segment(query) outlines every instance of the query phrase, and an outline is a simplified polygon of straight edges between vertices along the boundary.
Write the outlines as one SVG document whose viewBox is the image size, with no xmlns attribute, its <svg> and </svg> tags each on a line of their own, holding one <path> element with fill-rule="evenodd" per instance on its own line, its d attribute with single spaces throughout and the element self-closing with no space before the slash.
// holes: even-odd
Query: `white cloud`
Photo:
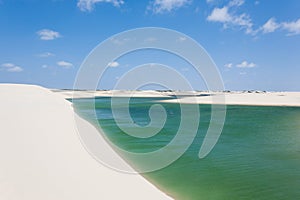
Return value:
<svg viewBox="0 0 300 200">
<path fill-rule="evenodd" d="M 118 67 L 119 65 L 119 63 L 115 61 L 108 63 L 108 66 L 111 67 Z"/>
<path fill-rule="evenodd" d="M 69 62 L 64 61 L 60 61 L 56 63 L 58 64 L 57 65 L 64 68 L 69 68 L 73 67 L 73 64 Z"/>
<path fill-rule="evenodd" d="M 286 22 L 282 23 L 282 28 L 290 33 L 287 34 L 289 35 L 287 36 L 296 35 L 300 34 L 300 19 L 296 20 L 298 21 L 290 22 Z"/>
<path fill-rule="evenodd" d="M 175 41 L 183 42 L 187 40 L 187 38 L 185 37 L 180 37 Z"/>
<path fill-rule="evenodd" d="M 243 13 L 237 13 L 237 9 L 245 3 L 245 0 L 231 0 L 224 6 L 220 8 L 215 7 L 207 18 L 208 21 L 222 23 L 224 29 L 237 27 L 238 28 L 244 30 L 246 34 L 256 35 L 259 33 L 265 34 L 274 32 L 278 30 L 283 30 L 288 32 L 287 36 L 297 35 L 300 34 L 300 19 L 295 21 L 278 23 L 274 17 L 270 18 L 267 22 L 258 28 L 254 30 L 254 25 L 251 18 L 249 14 Z M 213 0 L 206 0 L 207 4 L 213 2 Z M 261 2 L 255 0 L 254 4 L 257 5 Z"/>
<path fill-rule="evenodd" d="M 45 52 L 40 54 L 36 55 L 39 57 L 48 57 L 55 56 L 55 54 L 49 52 Z"/>
<path fill-rule="evenodd" d="M 214 8 L 210 15 L 207 18 L 208 21 L 222 23 L 224 28 L 233 27 L 238 27 L 242 29 L 244 29 L 246 34 L 254 34 L 257 32 L 253 30 L 253 24 L 251 19 L 250 16 L 245 13 L 239 14 L 237 14 L 230 10 L 234 8 L 239 7 L 244 4 L 244 0 L 232 0 L 225 6 L 221 8 Z"/>
<path fill-rule="evenodd" d="M 22 72 L 23 70 L 21 67 L 16 65 L 12 63 L 4 63 L 1 65 L 2 67 L 1 69 L 8 72 Z"/>
<path fill-rule="evenodd" d="M 229 13 L 228 12 L 228 7 L 224 6 L 226 7 L 220 8 L 215 8 L 212 12 L 207 18 L 208 21 L 219 22 L 225 23 L 226 22 L 230 22 L 232 19 Z"/>
<path fill-rule="evenodd" d="M 127 38 L 111 38 L 110 40 L 113 44 L 118 45 L 123 45 L 131 41 L 133 39 Z"/>
<path fill-rule="evenodd" d="M 253 68 L 257 66 L 256 64 L 252 62 L 250 63 L 246 61 L 244 61 L 241 63 L 236 65 L 236 67 L 241 68 Z"/>
<path fill-rule="evenodd" d="M 228 63 L 224 65 L 226 68 L 232 68 L 233 67 L 233 63 Z"/>
<path fill-rule="evenodd" d="M 270 18 L 260 29 L 264 34 L 269 33 L 275 32 L 277 30 L 284 30 L 288 32 L 288 36 L 296 35 L 300 34 L 300 19 L 299 19 L 295 21 L 289 22 L 285 22 L 277 23 L 275 19 L 276 18 Z"/>
<path fill-rule="evenodd" d="M 278 24 L 275 19 L 276 18 L 272 18 L 268 20 L 261 28 L 263 33 L 270 33 L 276 31 L 279 27 L 280 29 L 280 24 Z"/>
<path fill-rule="evenodd" d="M 233 0 L 229 2 L 228 6 L 230 7 L 237 6 L 238 7 L 244 4 L 244 0 Z"/>
<path fill-rule="evenodd" d="M 10 68 L 7 69 L 8 72 L 20 72 L 24 70 L 20 67 L 18 66 L 17 66 Z"/>
<path fill-rule="evenodd" d="M 114 5 L 112 6 L 119 7 L 123 4 L 124 4 L 124 1 L 122 0 L 78 0 L 77 4 L 78 8 L 82 11 L 92 11 L 94 7 L 95 4 L 103 2 L 101 3 L 110 3 Z"/>
<path fill-rule="evenodd" d="M 12 63 L 4 63 L 3 62 L 2 67 L 9 68 L 14 67 L 14 64 Z"/>
<path fill-rule="evenodd" d="M 60 33 L 49 29 L 43 29 L 37 32 L 37 33 L 39 36 L 41 40 L 53 40 L 58 38 L 61 37 Z"/>
<path fill-rule="evenodd" d="M 160 13 L 171 12 L 189 4 L 191 4 L 192 0 L 153 0 L 148 7 L 148 9 L 153 11 L 155 13 Z"/>
</svg>

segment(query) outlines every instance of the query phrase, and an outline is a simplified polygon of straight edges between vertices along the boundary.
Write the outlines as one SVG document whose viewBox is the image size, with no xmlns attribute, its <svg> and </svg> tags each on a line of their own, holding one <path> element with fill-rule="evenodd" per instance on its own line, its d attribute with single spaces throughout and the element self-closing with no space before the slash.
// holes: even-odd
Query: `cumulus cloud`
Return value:
<svg viewBox="0 0 300 200">
<path fill-rule="evenodd" d="M 131 41 L 133 39 L 127 38 L 111 38 L 110 41 L 115 45 L 124 45 Z"/>
<path fill-rule="evenodd" d="M 296 35 L 300 34 L 300 19 L 294 21 L 288 22 L 284 22 L 278 23 L 274 17 L 270 18 L 267 22 L 258 28 L 254 29 L 254 25 L 251 18 L 249 14 L 243 13 L 238 13 L 236 10 L 246 2 L 243 0 L 230 0 L 225 6 L 221 7 L 215 7 L 207 18 L 208 21 L 222 23 L 224 28 L 237 27 L 244 30 L 246 34 L 256 35 L 259 33 L 267 34 L 268 33 L 272 33 L 278 30 L 283 30 L 288 32 L 288 36 Z M 259 4 L 259 1 L 255 1 L 255 5 Z M 207 0 L 207 4 L 208 3 L 213 1 Z"/>
<path fill-rule="evenodd" d="M 64 61 L 60 61 L 56 63 L 58 64 L 57 65 L 64 68 L 69 68 L 73 67 L 73 64 L 69 62 Z"/>
<path fill-rule="evenodd" d="M 55 54 L 49 52 L 46 52 L 39 54 L 36 56 L 44 58 L 49 57 L 55 56 Z"/>
<path fill-rule="evenodd" d="M 183 42 L 187 40 L 187 38 L 185 37 L 180 37 L 175 41 L 182 42 Z"/>
<path fill-rule="evenodd" d="M 296 35 L 300 34 L 300 19 L 297 20 L 292 22 L 283 22 L 282 24 L 282 28 L 287 31 L 288 31 L 288 36 L 295 35 Z"/>
<path fill-rule="evenodd" d="M 245 3 L 244 2 L 243 0 L 232 0 L 225 6 L 221 8 L 214 8 L 211 13 L 207 18 L 208 21 L 222 23 L 224 28 L 233 27 L 238 27 L 242 29 L 244 29 L 246 34 L 254 34 L 257 32 L 252 29 L 253 25 L 251 17 L 247 14 L 245 13 L 237 14 L 233 11 L 230 11 L 234 8 L 236 8 L 241 6 Z"/>
<path fill-rule="evenodd" d="M 246 2 L 243 0 L 231 0 L 228 5 L 230 7 L 236 6 L 240 6 L 244 4 Z"/>
<path fill-rule="evenodd" d="M 49 29 L 43 29 L 37 32 L 37 33 L 41 40 L 53 40 L 58 38 L 61 37 L 60 33 Z"/>
<path fill-rule="evenodd" d="M 299 19 L 295 21 L 287 22 L 282 22 L 280 23 L 276 22 L 275 18 L 273 17 L 272 17 L 262 26 L 261 26 L 260 30 L 265 34 L 274 32 L 278 30 L 283 30 L 288 32 L 287 35 L 289 36 L 296 35 L 300 34 L 300 19 Z"/>
<path fill-rule="evenodd" d="M 225 22 L 230 22 L 232 19 L 231 15 L 228 12 L 228 7 L 224 7 L 222 8 L 215 8 L 212 12 L 207 18 L 208 21 L 218 22 L 227 23 Z"/>
<path fill-rule="evenodd" d="M 148 7 L 148 10 L 152 10 L 155 13 L 162 13 L 171 12 L 180 8 L 184 6 L 188 5 L 192 3 L 192 0 L 155 0 L 151 2 Z"/>
<path fill-rule="evenodd" d="M 236 65 L 236 67 L 241 68 L 253 68 L 257 66 L 256 64 L 252 62 L 250 63 L 246 61 L 244 61 L 241 63 Z"/>
<path fill-rule="evenodd" d="M 3 63 L 1 66 L 1 70 L 3 70 L 9 72 L 22 72 L 23 70 L 23 68 L 12 63 Z"/>
<path fill-rule="evenodd" d="M 95 4 L 100 3 L 110 3 L 114 5 L 112 6 L 119 7 L 123 4 L 124 4 L 124 1 L 122 0 L 78 0 L 77 4 L 78 8 L 82 11 L 92 11 L 94 7 Z"/>
<path fill-rule="evenodd" d="M 272 18 L 268 20 L 261 28 L 263 33 L 270 33 L 276 31 L 279 27 L 280 29 L 280 24 L 278 24 L 275 19 L 276 18 Z"/>
<path fill-rule="evenodd" d="M 224 65 L 226 68 L 232 68 L 233 67 L 233 63 L 228 63 Z"/>
<path fill-rule="evenodd" d="M 0 66 L 7 68 L 10 68 L 16 66 L 12 63 L 4 63 Z"/>
<path fill-rule="evenodd" d="M 111 67 L 118 67 L 119 65 L 119 63 L 115 61 L 108 63 L 108 66 Z"/>
</svg>

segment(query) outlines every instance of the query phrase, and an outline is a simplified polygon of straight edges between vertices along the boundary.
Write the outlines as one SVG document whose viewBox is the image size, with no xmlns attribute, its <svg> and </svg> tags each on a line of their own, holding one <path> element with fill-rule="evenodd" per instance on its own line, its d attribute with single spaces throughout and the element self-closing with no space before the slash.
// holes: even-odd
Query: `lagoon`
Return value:
<svg viewBox="0 0 300 200">
<path fill-rule="evenodd" d="M 249 106 L 231 105 L 227 106 L 227 116 L 221 136 L 217 144 L 211 153 L 203 159 L 198 159 L 198 153 L 210 122 L 211 105 L 207 104 L 199 105 L 200 119 L 197 135 L 192 144 L 181 157 L 169 166 L 157 171 L 141 174 L 147 179 L 163 191 L 176 199 L 190 200 L 213 199 L 211 200 L 238 199 L 300 199 L 300 107 L 266 106 Z M 166 109 L 167 119 L 165 125 L 158 134 L 150 138 L 135 138 L 126 134 L 118 127 L 112 114 L 110 97 L 98 97 L 94 99 L 77 99 L 73 101 L 76 112 L 96 126 L 98 122 L 110 141 L 124 149 L 133 152 L 150 152 L 161 148 L 169 143 L 175 135 L 180 121 L 180 105 L 175 103 L 160 103 Z M 165 98 L 138 98 L 130 99 L 130 114 L 135 123 L 141 126 L 147 125 L 150 121 L 148 113 L 151 106 Z M 92 114 L 94 110 L 92 102 L 95 100 L 96 117 Z M 125 104 L 119 96 L 120 108 Z M 133 166 L 139 164 L 129 160 Z"/>
</svg>

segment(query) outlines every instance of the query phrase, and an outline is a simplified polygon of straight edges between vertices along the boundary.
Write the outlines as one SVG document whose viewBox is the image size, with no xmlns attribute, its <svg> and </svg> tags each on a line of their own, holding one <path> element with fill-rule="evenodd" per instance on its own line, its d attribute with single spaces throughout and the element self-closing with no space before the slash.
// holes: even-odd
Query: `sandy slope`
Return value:
<svg viewBox="0 0 300 200">
<path fill-rule="evenodd" d="M 85 150 L 81 144 L 76 132 L 74 118 L 74 114 L 70 103 L 64 100 L 61 95 L 55 94 L 46 89 L 37 86 L 1 84 L 0 87 L 0 119 L 1 123 L 0 130 L 0 200 L 79 200 L 144 199 L 154 200 L 159 199 L 171 199 L 156 188 L 139 175 L 131 175 L 117 172 L 103 166 L 93 159 Z M 95 128 L 80 118 L 90 131 L 96 131 Z M 114 159 L 120 159 L 116 154 Z M 107 152 L 111 150 L 107 145 Z"/>
</svg>

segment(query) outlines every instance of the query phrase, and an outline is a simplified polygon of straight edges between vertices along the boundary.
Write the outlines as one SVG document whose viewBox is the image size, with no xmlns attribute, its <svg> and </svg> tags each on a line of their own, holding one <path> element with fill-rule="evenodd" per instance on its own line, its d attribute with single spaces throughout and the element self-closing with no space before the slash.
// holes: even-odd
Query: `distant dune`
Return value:
<svg viewBox="0 0 300 200">
<path fill-rule="evenodd" d="M 79 98 L 100 96 L 105 96 L 112 97 L 110 96 L 121 97 L 178 97 L 176 98 L 166 100 L 162 100 L 162 102 L 177 103 L 188 103 L 211 104 L 241 105 L 251 105 L 274 106 L 300 106 L 300 92 L 276 92 L 254 91 L 237 91 L 229 92 L 231 91 L 219 92 L 209 92 L 205 91 L 201 92 L 193 91 L 157 91 L 153 90 L 137 91 L 110 91 L 112 90 L 104 91 L 83 91 L 61 90 L 52 90 L 55 92 L 61 94 L 65 98 Z"/>
</svg>

